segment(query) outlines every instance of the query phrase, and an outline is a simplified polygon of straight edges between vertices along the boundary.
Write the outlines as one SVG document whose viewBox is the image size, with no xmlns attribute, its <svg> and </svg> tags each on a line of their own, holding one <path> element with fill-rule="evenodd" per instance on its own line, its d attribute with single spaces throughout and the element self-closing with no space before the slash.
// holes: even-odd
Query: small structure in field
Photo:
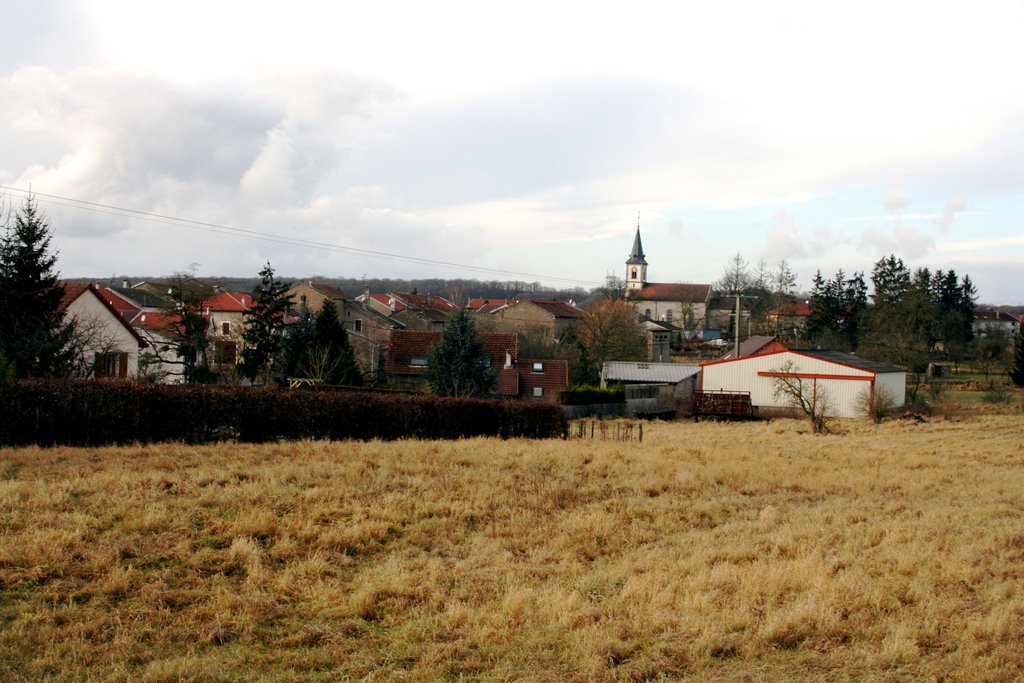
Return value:
<svg viewBox="0 0 1024 683">
<path fill-rule="evenodd" d="M 791 410 L 793 404 L 778 392 L 777 377 L 796 381 L 810 399 L 829 401 L 829 414 L 838 417 L 857 417 L 865 414 L 865 405 L 883 395 L 893 408 L 905 405 L 906 370 L 846 353 L 820 350 L 785 350 L 772 353 L 703 363 L 700 390 L 706 392 L 717 391 L 731 393 L 748 392 L 756 415 L 784 414 Z"/>
</svg>

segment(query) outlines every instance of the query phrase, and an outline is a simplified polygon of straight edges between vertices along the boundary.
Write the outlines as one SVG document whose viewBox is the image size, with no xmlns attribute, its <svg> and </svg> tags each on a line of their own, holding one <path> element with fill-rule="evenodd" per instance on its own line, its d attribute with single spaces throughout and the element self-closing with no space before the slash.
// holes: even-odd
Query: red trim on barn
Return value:
<svg viewBox="0 0 1024 683">
<path fill-rule="evenodd" d="M 873 381 L 875 376 L 858 376 L 840 375 L 817 373 L 803 373 L 764 371 L 759 371 L 757 375 L 763 377 L 794 377 L 806 379 L 823 379 L 846 380 Z"/>
</svg>

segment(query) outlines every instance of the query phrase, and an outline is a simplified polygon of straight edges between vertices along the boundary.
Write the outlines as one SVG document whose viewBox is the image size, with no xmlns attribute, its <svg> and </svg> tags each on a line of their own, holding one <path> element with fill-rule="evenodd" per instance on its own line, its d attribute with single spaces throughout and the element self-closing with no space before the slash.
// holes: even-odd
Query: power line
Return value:
<svg viewBox="0 0 1024 683">
<path fill-rule="evenodd" d="M 287 236 L 144 211 L 13 187 L 0 184 L 0 189 L 26 196 L 45 198 L 48 203 L 70 208 L 181 227 L 242 238 L 310 248 L 322 249 L 372 258 L 447 267 L 489 274 L 525 277 L 538 280 L 554 281 L 582 285 L 600 285 L 601 283 L 576 279 L 543 275 L 451 262 L 360 248 Z"/>
</svg>

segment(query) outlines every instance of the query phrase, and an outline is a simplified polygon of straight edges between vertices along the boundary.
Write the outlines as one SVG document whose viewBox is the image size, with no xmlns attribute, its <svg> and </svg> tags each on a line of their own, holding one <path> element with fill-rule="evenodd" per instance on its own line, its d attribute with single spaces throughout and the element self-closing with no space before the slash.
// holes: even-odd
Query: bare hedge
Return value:
<svg viewBox="0 0 1024 683">
<path fill-rule="evenodd" d="M 567 434 L 567 422 L 560 405 L 517 401 L 460 399 L 361 392 L 291 391 L 250 387 L 166 386 L 126 382 L 31 380 L 0 383 L 0 446 L 49 445 L 87 446 L 178 441 L 195 444 L 232 440 L 251 442 L 311 439 L 454 439 L 477 436 L 559 438 Z"/>
</svg>

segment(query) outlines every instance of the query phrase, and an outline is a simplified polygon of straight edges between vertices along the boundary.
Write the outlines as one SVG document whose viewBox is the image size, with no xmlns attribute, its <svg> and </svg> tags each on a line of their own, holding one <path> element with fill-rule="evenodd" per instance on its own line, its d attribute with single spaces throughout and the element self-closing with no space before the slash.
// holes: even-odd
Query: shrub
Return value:
<svg viewBox="0 0 1024 683">
<path fill-rule="evenodd" d="M 560 402 L 565 405 L 580 405 L 621 403 L 625 402 L 625 392 L 623 384 L 608 388 L 603 388 L 594 386 L 584 385 L 580 386 L 568 387 L 560 393 Z"/>
<path fill-rule="evenodd" d="M 0 424 L 0 445 L 60 445 L 81 446 L 178 441 L 195 444 L 234 439 L 247 442 L 308 439 L 453 439 L 475 436 L 546 438 L 563 437 L 568 425 L 561 406 L 545 403 L 332 391 L 283 391 L 265 388 L 190 385 L 181 387 L 124 382 L 38 380 L 0 383 L 0 413 L 6 417 Z"/>
</svg>

